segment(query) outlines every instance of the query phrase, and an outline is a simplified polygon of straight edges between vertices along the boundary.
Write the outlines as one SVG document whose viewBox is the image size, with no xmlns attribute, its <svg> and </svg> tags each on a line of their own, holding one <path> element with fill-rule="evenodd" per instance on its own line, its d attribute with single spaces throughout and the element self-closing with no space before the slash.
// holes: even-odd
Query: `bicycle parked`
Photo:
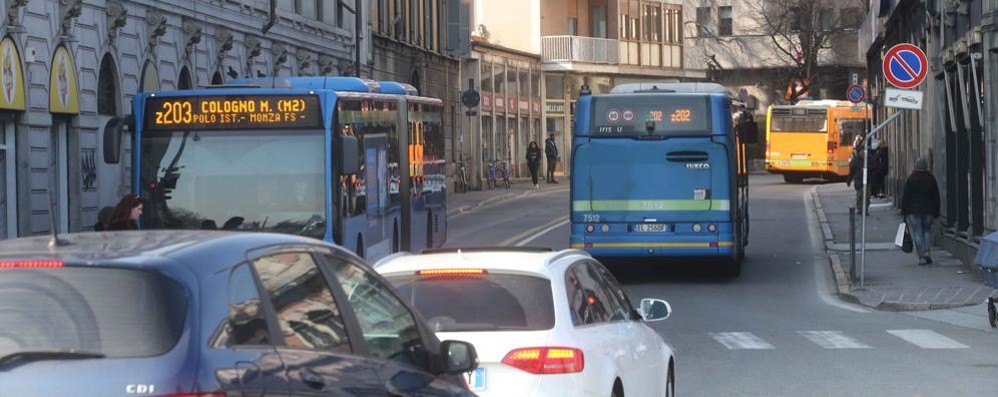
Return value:
<svg viewBox="0 0 998 397">
<path fill-rule="evenodd" d="M 500 184 L 506 189 L 511 188 L 511 182 L 509 178 L 509 163 L 508 159 L 500 162 L 499 172 L 499 176 L 501 181 Z"/>
</svg>

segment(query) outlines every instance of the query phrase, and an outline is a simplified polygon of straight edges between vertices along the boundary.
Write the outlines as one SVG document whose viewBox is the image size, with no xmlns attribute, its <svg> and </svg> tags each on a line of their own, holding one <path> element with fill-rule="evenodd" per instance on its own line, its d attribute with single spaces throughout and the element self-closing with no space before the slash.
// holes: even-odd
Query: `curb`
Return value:
<svg viewBox="0 0 998 397">
<path fill-rule="evenodd" d="M 840 255 L 836 253 L 831 253 L 834 241 L 834 237 L 829 224 L 827 216 L 824 211 L 820 197 L 817 192 L 818 185 L 811 188 L 811 195 L 816 213 L 820 223 L 825 242 L 825 247 L 829 262 L 835 281 L 838 296 L 843 301 L 854 304 L 863 305 L 859 298 L 851 293 L 849 277 L 843 266 Z"/>
<path fill-rule="evenodd" d="M 838 293 L 843 296 L 849 296 L 857 301 L 859 300 L 851 296 L 848 278 L 843 266 L 840 255 L 836 254 L 828 254 L 829 261 L 835 278 Z"/>
<path fill-rule="evenodd" d="M 487 207 L 506 200 L 523 198 L 538 193 L 552 192 L 562 190 L 568 190 L 567 186 L 564 187 L 557 187 L 548 189 L 534 190 L 530 190 L 520 193 L 505 193 L 493 196 L 473 204 L 466 205 L 455 208 L 448 209 L 446 214 L 448 217 L 466 213 L 479 208 Z"/>
</svg>

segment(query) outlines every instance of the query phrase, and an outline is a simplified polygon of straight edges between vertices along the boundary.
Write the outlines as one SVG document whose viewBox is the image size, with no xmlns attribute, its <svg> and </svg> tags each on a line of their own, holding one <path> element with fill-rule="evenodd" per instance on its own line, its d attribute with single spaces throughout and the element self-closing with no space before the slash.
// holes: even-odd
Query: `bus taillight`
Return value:
<svg viewBox="0 0 998 397">
<path fill-rule="evenodd" d="M 837 148 L 837 143 L 834 141 L 828 141 L 827 144 L 827 152 L 829 155 L 834 154 L 834 153 Z"/>
</svg>

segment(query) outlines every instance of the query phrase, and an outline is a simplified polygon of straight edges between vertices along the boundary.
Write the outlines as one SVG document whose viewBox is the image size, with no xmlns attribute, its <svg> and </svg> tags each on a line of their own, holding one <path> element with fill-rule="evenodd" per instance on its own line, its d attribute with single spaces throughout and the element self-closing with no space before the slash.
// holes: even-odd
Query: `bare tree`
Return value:
<svg viewBox="0 0 998 397">
<path fill-rule="evenodd" d="M 788 76 L 795 82 L 799 81 L 802 86 L 799 90 L 792 90 L 789 98 L 790 102 L 796 102 L 801 95 L 809 91 L 812 86 L 818 86 L 824 77 L 821 65 L 824 56 L 832 50 L 833 40 L 849 30 L 857 28 L 859 23 L 858 12 L 860 6 L 858 0 L 757 0 L 747 2 L 748 7 L 758 25 L 755 33 L 769 38 L 777 55 L 782 58 L 777 64 L 780 73 Z"/>
</svg>

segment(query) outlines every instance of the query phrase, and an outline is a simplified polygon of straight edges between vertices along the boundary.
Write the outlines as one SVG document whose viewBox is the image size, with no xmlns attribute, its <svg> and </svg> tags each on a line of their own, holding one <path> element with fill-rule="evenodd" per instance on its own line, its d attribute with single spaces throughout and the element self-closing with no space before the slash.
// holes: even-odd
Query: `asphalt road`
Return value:
<svg viewBox="0 0 998 397">
<path fill-rule="evenodd" d="M 843 303 L 832 294 L 831 280 L 820 233 L 810 205 L 807 185 L 785 185 L 780 177 L 762 175 L 751 177 L 751 234 L 743 275 L 736 279 L 717 276 L 711 263 L 616 263 L 611 266 L 633 301 L 651 297 L 669 300 L 675 313 L 667 320 L 652 325 L 677 352 L 677 395 L 706 396 L 998 396 L 998 332 L 972 329 L 897 313 L 879 312 Z M 448 245 L 536 245 L 566 248 L 568 239 L 568 191 L 558 191 L 500 203 L 449 219 Z"/>
</svg>

